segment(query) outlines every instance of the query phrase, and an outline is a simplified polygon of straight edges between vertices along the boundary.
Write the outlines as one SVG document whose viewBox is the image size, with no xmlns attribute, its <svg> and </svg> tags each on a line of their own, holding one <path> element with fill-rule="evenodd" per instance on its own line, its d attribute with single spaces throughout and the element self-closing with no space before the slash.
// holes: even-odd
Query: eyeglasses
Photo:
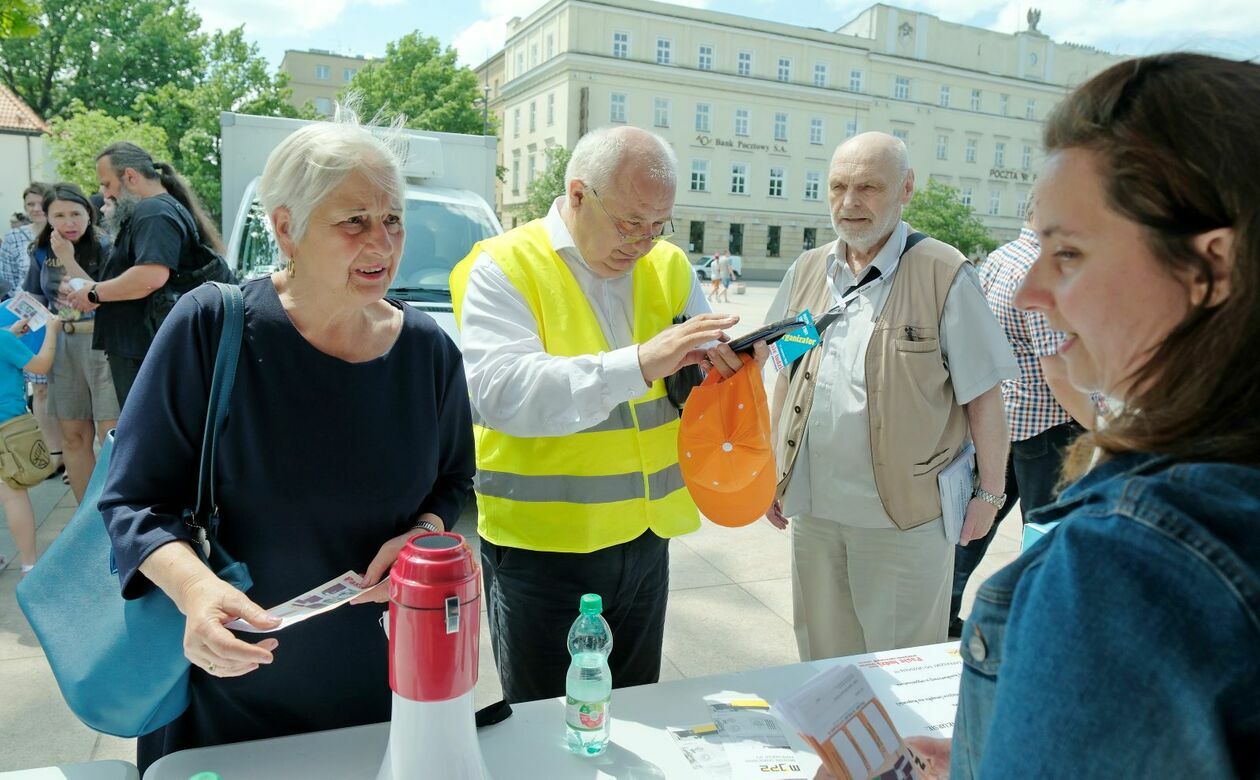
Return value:
<svg viewBox="0 0 1260 780">
<path fill-rule="evenodd" d="M 629 244 L 639 243 L 646 240 L 657 242 L 671 238 L 675 234 L 672 218 L 661 223 L 659 232 L 651 234 L 632 234 L 634 230 L 641 229 L 641 223 L 625 220 L 620 220 L 612 215 L 606 208 L 596 190 L 592 186 L 591 191 L 600 207 L 613 223 L 614 227 L 624 243 Z"/>
</svg>

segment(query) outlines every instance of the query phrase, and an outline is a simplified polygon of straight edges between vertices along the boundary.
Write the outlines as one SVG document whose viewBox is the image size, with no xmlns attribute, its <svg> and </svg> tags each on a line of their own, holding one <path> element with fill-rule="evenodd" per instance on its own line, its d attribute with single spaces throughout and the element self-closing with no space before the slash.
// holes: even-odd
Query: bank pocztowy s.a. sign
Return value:
<svg viewBox="0 0 1260 780">
<path fill-rule="evenodd" d="M 699 146 L 707 148 L 714 147 L 730 148 L 745 151 L 756 151 L 779 154 L 789 154 L 787 147 L 782 144 L 769 144 L 748 142 L 740 139 L 730 139 L 718 138 L 704 134 L 696 134 L 696 142 Z"/>
</svg>

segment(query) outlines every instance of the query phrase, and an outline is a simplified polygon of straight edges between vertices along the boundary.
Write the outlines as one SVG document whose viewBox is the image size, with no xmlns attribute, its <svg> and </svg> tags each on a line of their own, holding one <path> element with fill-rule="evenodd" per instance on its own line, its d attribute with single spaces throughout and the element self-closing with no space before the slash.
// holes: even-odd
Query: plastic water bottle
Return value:
<svg viewBox="0 0 1260 780">
<path fill-rule="evenodd" d="M 611 673 L 608 661 L 613 645 L 611 629 L 602 615 L 602 598 L 596 594 L 585 594 L 580 599 L 580 614 L 568 633 L 568 648 L 572 658 L 566 680 L 566 741 L 570 750 L 578 755 L 593 756 L 604 753 L 609 737 L 609 709 L 612 685 Z"/>
</svg>

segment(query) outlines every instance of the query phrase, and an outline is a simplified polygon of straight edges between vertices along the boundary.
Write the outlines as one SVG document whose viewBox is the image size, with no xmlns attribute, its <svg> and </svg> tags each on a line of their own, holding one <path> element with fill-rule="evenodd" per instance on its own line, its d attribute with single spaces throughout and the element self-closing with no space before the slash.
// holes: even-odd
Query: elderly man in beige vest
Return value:
<svg viewBox="0 0 1260 780">
<path fill-rule="evenodd" d="M 921 645 L 946 640 L 954 549 L 944 531 L 937 475 L 973 439 L 977 453 L 979 486 L 967 509 L 961 541 L 984 537 L 1002 503 L 1008 440 L 999 382 L 1019 375 L 1013 354 L 987 304 L 975 270 L 957 249 L 915 231 L 900 218 L 913 193 L 914 179 L 904 144 L 893 136 L 872 132 L 853 137 L 835 151 L 829 170 L 829 204 L 838 240 L 802 254 L 787 272 L 768 317 L 774 321 L 809 309 L 816 319 L 829 310 L 840 313 L 820 345 L 778 376 L 772 411 L 780 476 L 777 498 L 766 519 L 783 529 L 791 516 L 794 621 L 801 658 L 807 660 Z"/>
</svg>

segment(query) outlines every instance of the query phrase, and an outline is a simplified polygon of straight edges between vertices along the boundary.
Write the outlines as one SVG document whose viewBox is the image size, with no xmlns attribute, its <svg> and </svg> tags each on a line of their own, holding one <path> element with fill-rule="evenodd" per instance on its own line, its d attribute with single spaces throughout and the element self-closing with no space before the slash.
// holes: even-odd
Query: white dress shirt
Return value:
<svg viewBox="0 0 1260 780">
<path fill-rule="evenodd" d="M 783 507 L 785 515 L 808 514 L 860 528 L 894 528 L 876 489 L 870 439 L 864 362 L 874 327 L 887 301 L 908 235 L 908 224 L 901 222 L 860 278 L 866 280 L 874 266 L 882 275 L 845 297 L 842 292 L 859 283 L 844 258 L 833 253 L 826 260 L 833 305 L 843 306 L 843 315 L 825 332 L 813 403 Z M 974 267 L 968 262 L 955 278 L 947 295 L 939 327 L 939 344 L 950 375 L 957 404 L 965 405 L 1006 378 L 1018 377 L 1019 369 L 1005 335 L 989 308 Z M 771 322 L 786 317 L 787 302 L 796 269 L 794 264 L 786 276 L 767 317 Z"/>
<path fill-rule="evenodd" d="M 563 436 L 581 431 L 606 420 L 617 405 L 639 398 L 649 391 L 638 360 L 638 346 L 633 339 L 633 286 L 631 273 L 611 279 L 597 275 L 582 257 L 558 211 L 564 198 L 557 198 L 543 221 L 550 244 L 574 274 L 612 351 L 573 357 L 553 356 L 544 351 L 533 312 L 499 266 L 484 251 L 473 261 L 462 308 L 461 345 L 472 405 L 487 426 L 520 437 Z M 684 313 L 689 317 L 712 311 L 694 274 Z"/>
</svg>

